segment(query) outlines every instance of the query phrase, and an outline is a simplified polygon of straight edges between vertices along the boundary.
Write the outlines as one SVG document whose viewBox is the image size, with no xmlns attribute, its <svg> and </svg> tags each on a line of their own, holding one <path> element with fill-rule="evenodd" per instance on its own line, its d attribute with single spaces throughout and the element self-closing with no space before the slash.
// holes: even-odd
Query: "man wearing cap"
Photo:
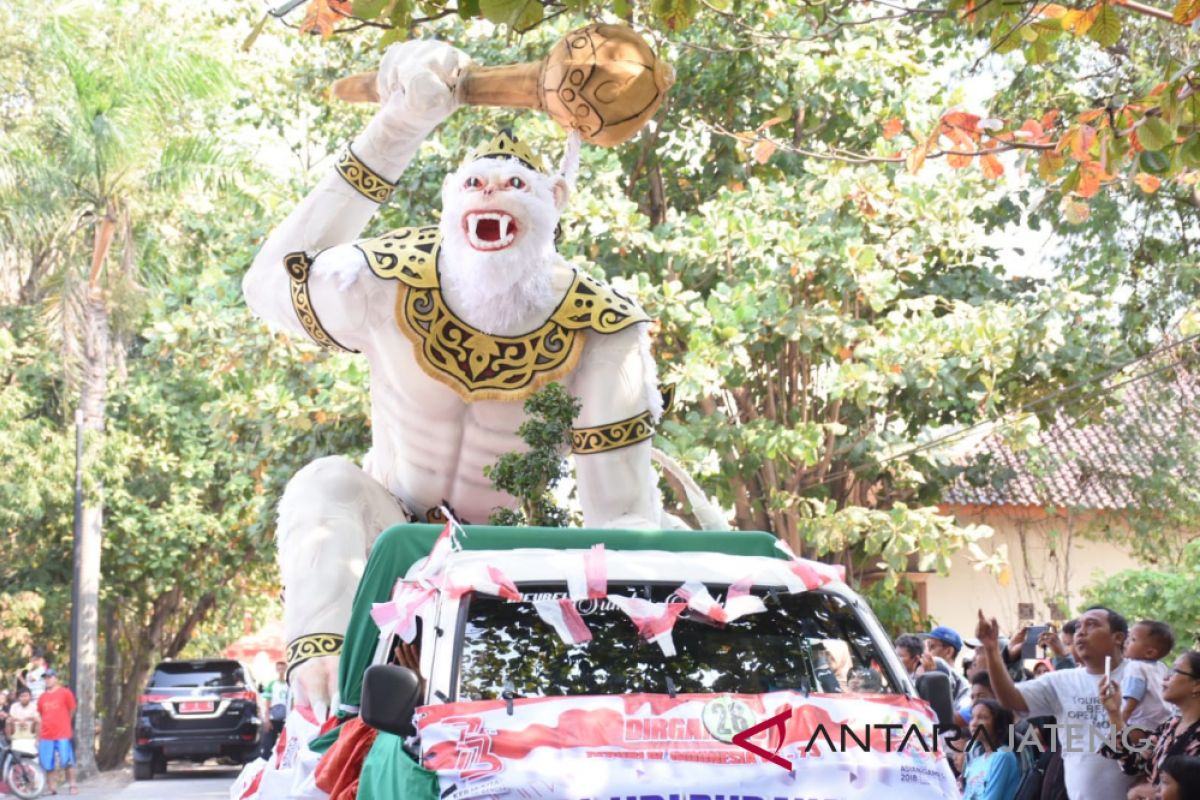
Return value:
<svg viewBox="0 0 1200 800">
<path fill-rule="evenodd" d="M 924 640 L 925 653 L 927 657 L 926 661 L 932 661 L 932 666 L 948 673 L 951 680 L 952 698 L 964 721 L 969 720 L 969 705 L 966 706 L 966 713 L 962 713 L 964 703 L 969 703 L 970 686 L 957 667 L 957 657 L 963 646 L 962 638 L 954 629 L 939 625 L 926 634 L 919 634 L 918 638 Z M 927 664 L 926 672 L 930 665 Z"/>
<path fill-rule="evenodd" d="M 339 456 L 320 457 L 293 476 L 280 503 L 277 542 L 285 595 L 284 626 L 295 702 L 323 717 L 336 690 L 336 664 L 357 581 L 375 536 L 391 525 L 413 519 L 440 521 L 444 506 L 462 521 L 486 522 L 492 510 L 514 507 L 515 499 L 494 489 L 483 471 L 504 453 L 528 449 L 516 431 L 526 418 L 524 403 L 547 383 L 558 382 L 581 403 L 572 438 L 579 501 L 588 527 L 661 528 L 663 520 L 650 458 L 651 437 L 662 410 L 647 331 L 649 318 L 633 301 L 560 257 L 554 247 L 556 226 L 570 194 L 574 165 L 556 173 L 508 130 L 486 141 L 443 181 L 441 218 L 372 238 L 358 238 L 426 137 L 458 107 L 453 86 L 470 60 L 461 51 L 436 41 L 411 41 L 388 48 L 378 72 L 381 109 L 317 187 L 268 238 L 242 283 L 251 310 L 273 326 L 338 351 L 361 354 L 370 372 L 372 445 L 361 466 Z"/>
<path fill-rule="evenodd" d="M 37 701 L 37 710 L 42 722 L 38 736 L 38 750 L 39 760 L 47 775 L 48 792 L 55 795 L 58 781 L 56 769 L 64 769 L 72 794 L 78 794 L 75 770 L 75 759 L 72 743 L 73 730 L 72 719 L 76 709 L 76 700 L 70 689 L 59 684 L 56 669 L 50 668 L 44 672 L 46 688 Z"/>
</svg>

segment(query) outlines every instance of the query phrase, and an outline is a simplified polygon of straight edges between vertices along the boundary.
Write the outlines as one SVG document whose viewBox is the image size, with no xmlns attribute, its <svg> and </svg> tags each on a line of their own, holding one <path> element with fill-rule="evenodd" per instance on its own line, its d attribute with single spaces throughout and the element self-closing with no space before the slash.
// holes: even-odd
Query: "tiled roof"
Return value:
<svg viewBox="0 0 1200 800">
<path fill-rule="evenodd" d="M 942 504 L 956 506 L 1012 506 L 1115 510 L 1126 508 L 1136 502 L 1130 487 L 1130 477 L 1150 475 L 1154 469 L 1170 469 L 1176 462 L 1174 455 L 1181 438 L 1192 439 L 1200 433 L 1200 375 L 1164 368 L 1163 362 L 1141 362 L 1137 372 L 1122 372 L 1113 378 L 1113 384 L 1125 384 L 1116 393 L 1122 402 L 1100 414 L 1096 423 L 1080 425 L 1061 415 L 1039 437 L 1041 446 L 1017 451 L 1008 446 L 1000 434 L 991 434 L 957 460 L 963 467 L 975 466 L 955 481 L 944 494 Z"/>
</svg>

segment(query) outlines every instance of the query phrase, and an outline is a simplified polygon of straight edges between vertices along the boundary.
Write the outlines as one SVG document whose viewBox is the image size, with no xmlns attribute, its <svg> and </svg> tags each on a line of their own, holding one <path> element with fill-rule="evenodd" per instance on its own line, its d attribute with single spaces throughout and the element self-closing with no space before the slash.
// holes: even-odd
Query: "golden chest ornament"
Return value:
<svg viewBox="0 0 1200 800">
<path fill-rule="evenodd" d="M 501 336 L 480 331 L 454 316 L 441 295 L 437 261 L 441 237 L 438 227 L 403 228 L 356 244 L 376 277 L 400 281 L 395 310 L 396 323 L 415 348 L 418 363 L 426 374 L 454 390 L 463 400 L 524 400 L 543 386 L 570 373 L 579 362 L 587 330 L 609 335 L 641 322 L 649 322 L 649 317 L 633 302 L 605 284 L 577 271 L 566 295 L 547 321 L 533 331 L 515 336 Z"/>
</svg>

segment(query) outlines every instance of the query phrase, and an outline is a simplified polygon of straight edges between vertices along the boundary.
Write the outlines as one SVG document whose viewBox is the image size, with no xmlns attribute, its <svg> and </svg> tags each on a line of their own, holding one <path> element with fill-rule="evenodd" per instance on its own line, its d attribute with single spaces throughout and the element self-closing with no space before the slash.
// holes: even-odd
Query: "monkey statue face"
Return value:
<svg viewBox="0 0 1200 800">
<path fill-rule="evenodd" d="M 443 238 L 441 268 L 443 284 L 453 307 L 468 314 L 471 322 L 493 333 L 522 330 L 529 314 L 540 308 L 553 307 L 551 276 L 556 258 L 554 247 L 555 229 L 569 193 L 567 181 L 560 177 L 551 177 L 530 168 L 517 159 L 488 157 L 470 161 L 446 177 L 442 191 L 443 206 L 440 226 Z"/>
<path fill-rule="evenodd" d="M 483 158 L 467 163 L 446 178 L 443 187 L 443 216 L 457 230 L 462 242 L 477 253 L 498 253 L 511 249 L 532 255 L 552 246 L 555 227 L 566 200 L 567 188 L 564 179 L 549 177 L 529 168 L 513 158 Z"/>
</svg>

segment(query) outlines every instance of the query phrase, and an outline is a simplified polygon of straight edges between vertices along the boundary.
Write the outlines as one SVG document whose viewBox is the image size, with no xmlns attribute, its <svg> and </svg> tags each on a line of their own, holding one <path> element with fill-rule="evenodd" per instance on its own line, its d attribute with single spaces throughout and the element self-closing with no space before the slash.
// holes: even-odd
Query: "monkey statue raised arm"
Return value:
<svg viewBox="0 0 1200 800">
<path fill-rule="evenodd" d="M 554 250 L 555 229 L 570 187 L 507 131 L 484 143 L 443 181 L 441 224 L 401 229 L 377 238 L 355 241 L 423 141 L 456 107 L 454 84 L 470 59 L 447 44 L 414 40 L 388 49 L 377 77 L 382 107 L 335 167 L 270 236 L 244 279 L 244 295 L 255 313 L 273 325 L 330 347 L 360 353 L 371 367 L 372 445 L 361 467 L 340 456 L 323 457 L 305 466 L 289 481 L 281 502 L 277 534 L 285 596 L 285 634 L 289 643 L 289 672 L 298 700 L 323 718 L 336 691 L 338 653 L 358 578 L 374 538 L 391 524 L 429 516 L 446 500 L 461 518 L 482 523 L 497 506 L 512 507 L 514 500 L 492 489 L 482 470 L 504 453 L 525 448 L 516 431 L 524 418 L 523 401 L 540 387 L 557 380 L 581 401 L 574 446 L 579 496 L 588 527 L 659 528 L 663 522 L 650 460 L 651 428 L 661 410 L 646 331 L 648 318 L 633 302 L 564 262 Z"/>
</svg>

